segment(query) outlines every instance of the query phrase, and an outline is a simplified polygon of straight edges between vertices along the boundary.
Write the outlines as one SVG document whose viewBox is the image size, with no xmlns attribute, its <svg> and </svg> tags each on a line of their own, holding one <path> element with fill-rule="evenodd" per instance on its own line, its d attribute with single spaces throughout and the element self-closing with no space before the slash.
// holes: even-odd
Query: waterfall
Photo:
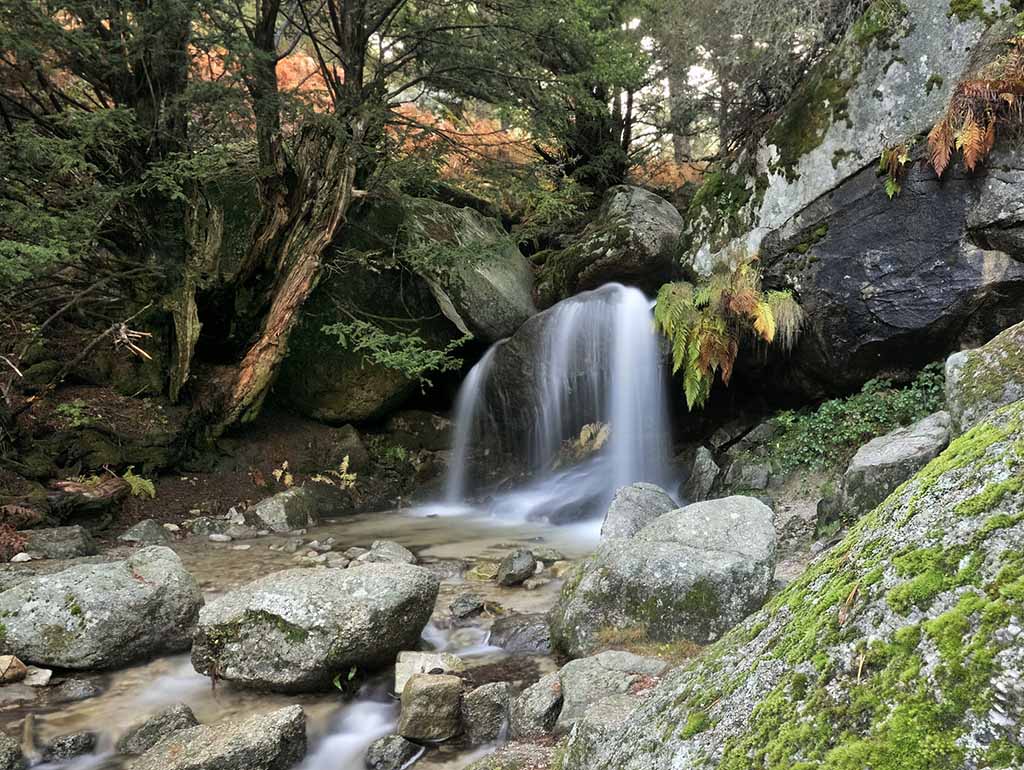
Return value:
<svg viewBox="0 0 1024 770">
<path fill-rule="evenodd" d="M 469 373 L 456 399 L 454 439 L 444 499 L 450 506 L 465 504 L 475 491 L 472 476 L 473 450 L 486 440 L 516 454 L 530 472 L 531 480 L 518 488 L 492 496 L 489 512 L 504 518 L 543 517 L 555 521 L 585 518 L 600 514 L 618 487 L 637 481 L 648 481 L 665 486 L 671 484 L 669 423 L 664 358 L 653 323 L 651 301 L 638 289 L 613 284 L 577 295 L 530 319 L 513 338 L 497 343 Z M 608 426 L 608 440 L 600 450 L 573 466 L 558 462 L 565 442 L 579 437 L 582 427 L 596 423 Z"/>
</svg>

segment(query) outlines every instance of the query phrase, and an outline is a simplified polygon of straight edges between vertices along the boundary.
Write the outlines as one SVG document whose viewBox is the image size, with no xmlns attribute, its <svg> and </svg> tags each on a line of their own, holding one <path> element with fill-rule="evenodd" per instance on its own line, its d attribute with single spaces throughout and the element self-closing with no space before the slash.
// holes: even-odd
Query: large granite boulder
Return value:
<svg viewBox="0 0 1024 770">
<path fill-rule="evenodd" d="M 676 243 L 683 226 L 683 217 L 669 202 L 642 188 L 619 184 L 607 191 L 593 220 L 574 242 L 562 251 L 549 252 L 538 275 L 536 292 L 540 304 L 545 307 L 581 291 L 594 289 L 610 281 L 639 286 L 652 293 L 672 275 Z"/>
<path fill-rule="evenodd" d="M 1024 476 L 1024 400 L 996 412 L 958 440 L 873 511 L 766 606 L 689 664 L 675 669 L 627 721 L 600 741 L 575 750 L 572 736 L 565 752 L 564 770 L 646 770 L 670 766 L 699 770 L 786 766 L 795 761 L 806 767 L 861 768 L 1017 768 L 1024 765 L 1021 719 L 1024 694 L 1020 673 L 1024 652 L 1021 545 L 1024 541 L 1024 487 L 1015 482 Z"/>
<path fill-rule="evenodd" d="M 559 600 L 551 615 L 552 641 L 557 649 L 575 658 L 599 650 L 607 633 L 627 630 L 647 640 L 662 642 L 685 640 L 701 643 L 712 641 L 763 604 L 774 577 L 776 541 L 772 510 L 754 498 L 736 496 L 692 504 L 661 516 L 633 537 L 607 540 L 567 578 Z"/>
<path fill-rule="evenodd" d="M 998 407 L 1024 398 L 1024 322 L 1007 329 L 979 348 L 955 353 L 948 358 L 945 366 L 947 407 L 952 417 L 952 426 L 955 436 L 971 428 Z"/>
<path fill-rule="evenodd" d="M 510 736 L 514 739 L 539 739 L 551 734 L 557 722 L 562 707 L 563 699 L 559 672 L 552 672 L 524 690 L 520 695 L 513 699 L 510 708 Z"/>
<path fill-rule="evenodd" d="M 555 728 L 556 732 L 567 732 L 595 705 L 611 696 L 629 694 L 638 689 L 650 689 L 669 666 L 665 661 L 641 656 L 627 652 L 608 650 L 593 656 L 570 661 L 559 672 L 563 701 L 562 707 Z"/>
<path fill-rule="evenodd" d="M 948 412 L 939 412 L 910 425 L 871 440 L 857 451 L 843 475 L 840 494 L 843 511 L 847 516 L 858 517 L 873 509 L 901 484 L 912 476 L 946 448 L 950 438 L 950 420 Z"/>
<path fill-rule="evenodd" d="M 161 654 L 187 651 L 203 600 L 199 585 L 183 566 L 176 553 L 165 547 L 146 547 L 122 561 L 75 566 L 60 572 L 31 577 L 0 593 L 1 646 L 24 661 L 42 666 L 75 669 L 113 668 Z"/>
<path fill-rule="evenodd" d="M 620 537 L 631 537 L 656 518 L 677 508 L 677 504 L 666 491 L 656 485 L 645 482 L 637 482 L 617 490 L 607 511 L 601 529 L 601 536 L 605 538 Z"/>
<path fill-rule="evenodd" d="M 289 770 L 305 756 L 307 745 L 305 714 L 300 706 L 294 705 L 270 713 L 253 716 L 246 719 L 199 726 L 173 732 L 128 765 L 129 770 Z"/>
<path fill-rule="evenodd" d="M 431 614 L 439 588 L 438 580 L 422 568 L 404 564 L 368 564 L 355 569 L 294 569 L 273 573 L 230 592 L 208 604 L 201 612 L 192 647 L 192 662 L 198 672 L 249 687 L 284 692 L 314 691 L 330 688 L 335 675 L 348 673 L 352 668 L 371 669 L 393 663 L 400 650 L 414 648 Z"/>
</svg>

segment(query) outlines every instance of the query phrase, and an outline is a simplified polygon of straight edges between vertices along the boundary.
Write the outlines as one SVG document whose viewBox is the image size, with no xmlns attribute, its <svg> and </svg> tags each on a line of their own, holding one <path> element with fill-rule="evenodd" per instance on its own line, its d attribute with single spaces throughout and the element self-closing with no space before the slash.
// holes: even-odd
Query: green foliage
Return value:
<svg viewBox="0 0 1024 770">
<path fill-rule="evenodd" d="M 710 393 L 716 374 L 720 372 L 723 383 L 728 385 L 742 338 L 748 335 L 769 344 L 776 342 L 788 350 L 794 345 L 803 322 L 803 312 L 790 293 L 781 291 L 763 292 L 756 258 L 741 263 L 734 271 L 720 265 L 708 280 L 696 285 L 685 282 L 664 284 L 659 292 L 654 313 L 656 326 L 671 342 L 674 374 L 683 371 L 683 385 L 687 404 L 690 409 L 703 405 Z"/>
<path fill-rule="evenodd" d="M 787 411 L 777 415 L 775 419 L 781 429 L 775 440 L 774 453 L 784 473 L 800 468 L 821 469 L 838 468 L 848 461 L 857 448 L 870 439 L 922 418 L 941 409 L 944 402 L 944 377 L 942 365 L 937 362 L 924 368 L 910 385 L 901 388 L 884 379 L 871 380 L 864 385 L 860 393 L 849 397 L 825 401 L 815 409 L 798 412 Z"/>
<path fill-rule="evenodd" d="M 81 399 L 76 399 L 69 402 L 64 402 L 58 405 L 54 410 L 55 414 L 66 420 L 70 428 L 79 428 L 88 425 L 92 422 L 92 418 L 87 412 L 87 404 Z"/>
<path fill-rule="evenodd" d="M 128 483 L 132 496 L 137 497 L 144 497 L 152 499 L 156 497 L 156 490 L 154 482 L 150 479 L 134 474 L 134 466 L 129 466 L 122 475 L 122 479 Z"/>
</svg>

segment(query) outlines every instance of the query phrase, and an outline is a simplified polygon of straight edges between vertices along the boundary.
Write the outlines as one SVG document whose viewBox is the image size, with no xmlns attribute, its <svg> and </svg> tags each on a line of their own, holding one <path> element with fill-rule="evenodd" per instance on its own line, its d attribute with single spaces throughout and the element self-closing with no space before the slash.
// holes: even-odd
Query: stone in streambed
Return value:
<svg viewBox="0 0 1024 770">
<path fill-rule="evenodd" d="M 49 559 L 67 559 L 98 554 L 97 545 L 87 530 L 79 525 L 69 526 L 30 530 L 21 533 L 26 537 L 25 551 L 40 558 Z"/>
<path fill-rule="evenodd" d="M 510 709 L 510 734 L 513 739 L 538 739 L 551 734 L 559 717 L 563 702 L 563 696 L 559 672 L 552 672 L 525 690 L 513 700 Z"/>
<path fill-rule="evenodd" d="M 0 770 L 22 770 L 27 766 L 19 741 L 12 737 L 0 733 Z"/>
<path fill-rule="evenodd" d="M 458 656 L 448 653 L 404 651 L 399 653 L 395 668 L 394 692 L 400 695 L 411 677 L 417 674 L 447 674 L 465 671 L 465 664 Z"/>
<path fill-rule="evenodd" d="M 146 519 L 137 523 L 121 535 L 118 539 L 123 542 L 147 545 L 159 545 L 171 542 L 172 536 L 165 528 L 153 519 Z"/>
<path fill-rule="evenodd" d="M 507 555 L 499 562 L 496 578 L 499 585 L 511 587 L 522 583 L 528 578 L 535 574 L 537 562 L 530 550 L 519 549 Z"/>
<path fill-rule="evenodd" d="M 96 746 L 98 735 L 93 732 L 84 731 L 60 736 L 49 741 L 42 750 L 43 761 L 52 762 L 66 761 L 93 752 Z"/>
<path fill-rule="evenodd" d="M 535 614 L 511 614 L 500 617 L 494 621 L 490 632 L 489 643 L 511 653 L 538 655 L 549 655 L 551 651 L 551 639 L 547 615 Z"/>
<path fill-rule="evenodd" d="M 197 726 L 199 723 L 191 710 L 187 705 L 179 703 L 169 706 L 146 720 L 133 726 L 116 743 L 117 751 L 123 754 L 139 755 L 147 751 L 171 733 Z"/>
<path fill-rule="evenodd" d="M 401 694 L 401 710 L 397 732 L 407 739 L 425 742 L 440 742 L 453 738 L 461 732 L 461 716 L 463 679 L 449 675 L 417 674 L 408 680 Z"/>
<path fill-rule="evenodd" d="M 511 685 L 507 682 L 493 682 L 479 687 L 466 694 L 462 702 L 462 721 L 467 738 L 472 745 L 482 745 L 497 741 L 508 724 L 509 710 L 511 699 Z"/>
<path fill-rule="evenodd" d="M 365 764 L 367 770 L 403 770 L 418 755 L 423 751 L 422 747 L 411 742 L 399 735 L 389 735 L 378 739 L 371 744 L 366 753 Z"/>
</svg>

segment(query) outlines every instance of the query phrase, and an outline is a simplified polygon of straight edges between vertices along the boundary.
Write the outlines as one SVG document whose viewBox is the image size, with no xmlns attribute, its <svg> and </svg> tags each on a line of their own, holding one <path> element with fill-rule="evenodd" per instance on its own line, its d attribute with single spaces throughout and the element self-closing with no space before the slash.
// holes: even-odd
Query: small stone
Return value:
<svg viewBox="0 0 1024 770">
<path fill-rule="evenodd" d="M 55 737 L 47 743 L 42 752 L 43 760 L 52 761 L 68 760 L 93 752 L 97 742 L 97 737 L 96 733 L 85 731 Z"/>
<path fill-rule="evenodd" d="M 417 561 L 415 555 L 410 551 L 394 541 L 380 540 L 373 543 L 369 551 L 357 557 L 354 561 L 362 563 L 402 563 L 413 564 Z"/>
<path fill-rule="evenodd" d="M 225 543 L 230 542 L 234 539 L 230 535 L 223 533 L 213 533 L 208 535 L 208 539 L 210 542 L 221 543 Z"/>
<path fill-rule="evenodd" d="M 507 555 L 499 564 L 496 577 L 498 583 L 503 586 L 514 586 L 522 583 L 536 572 L 537 562 L 532 553 L 524 549 L 519 549 Z"/>
<path fill-rule="evenodd" d="M 92 682 L 82 679 L 73 678 L 63 680 L 49 691 L 50 702 L 54 704 L 77 702 L 99 696 L 102 692 L 101 688 Z"/>
<path fill-rule="evenodd" d="M 148 719 L 129 728 L 116 744 L 117 751 L 123 754 L 139 755 L 145 752 L 170 733 L 195 726 L 199 724 L 190 708 L 184 704 L 173 704 Z"/>
<path fill-rule="evenodd" d="M 27 673 L 27 667 L 20 659 L 13 655 L 0 655 L 0 683 L 6 684 L 23 681 L 26 677 Z"/>
<path fill-rule="evenodd" d="M 564 554 L 552 548 L 545 546 L 533 546 L 530 550 L 536 560 L 546 565 L 550 565 L 565 559 Z"/>
<path fill-rule="evenodd" d="M 471 744 L 480 745 L 494 742 L 499 739 L 507 724 L 511 697 L 511 687 L 508 682 L 494 682 L 478 687 L 463 697 L 463 723 L 466 734 Z"/>
<path fill-rule="evenodd" d="M 119 541 L 135 544 L 148 545 L 158 545 L 170 542 L 171 537 L 166 529 L 153 519 L 145 519 L 134 525 L 119 537 Z"/>
<path fill-rule="evenodd" d="M 192 520 L 188 525 L 192 533 L 199 536 L 203 536 L 213 534 L 223 534 L 227 527 L 227 523 L 223 520 L 219 520 L 206 516 L 201 516 Z"/>
<path fill-rule="evenodd" d="M 461 729 L 462 678 L 447 675 L 416 674 L 409 679 L 401 693 L 401 708 L 398 733 L 408 739 L 416 741 L 435 742 L 445 741 L 458 735 Z"/>
<path fill-rule="evenodd" d="M 364 554 L 368 552 L 368 549 L 357 546 L 352 546 L 342 553 L 343 555 L 351 561 L 354 561 Z"/>
<path fill-rule="evenodd" d="M 32 557 L 28 553 L 20 552 L 11 558 L 10 561 L 12 563 L 22 563 L 31 561 Z"/>
<path fill-rule="evenodd" d="M 342 554 L 333 552 L 325 554 L 325 562 L 327 567 L 343 569 L 349 566 L 349 559 Z"/>
<path fill-rule="evenodd" d="M 484 600 L 480 596 L 473 594 L 462 594 L 455 599 L 449 606 L 449 610 L 453 616 L 460 619 L 464 619 L 481 613 L 484 609 Z"/>
<path fill-rule="evenodd" d="M 29 530 L 23 533 L 26 539 L 25 550 L 35 558 L 54 559 L 65 559 L 98 554 L 97 545 L 87 530 L 79 525 L 68 526 Z"/>
<path fill-rule="evenodd" d="M 571 561 L 558 561 L 552 565 L 549 569 L 552 576 L 557 579 L 561 578 L 571 570 L 575 563 Z"/>
<path fill-rule="evenodd" d="M 24 684 L 31 687 L 44 687 L 48 686 L 53 674 L 53 670 L 32 666 L 28 666 L 26 670 L 26 675 L 23 681 Z"/>
<path fill-rule="evenodd" d="M 177 525 L 172 523 L 165 523 L 161 526 L 169 532 L 174 533 L 179 532 L 181 528 Z"/>
<path fill-rule="evenodd" d="M 251 544 L 241 544 L 237 545 L 231 546 L 231 550 L 238 551 L 246 551 L 252 548 Z"/>
<path fill-rule="evenodd" d="M 368 770 L 401 770 L 409 765 L 409 763 L 423 751 L 422 747 L 411 742 L 399 735 L 387 735 L 373 742 L 368 749 L 365 760 L 365 765 Z"/>
<path fill-rule="evenodd" d="M 467 579 L 481 581 L 490 581 L 496 579 L 498 572 L 498 562 L 492 561 L 480 561 L 471 569 L 466 574 Z"/>
<path fill-rule="evenodd" d="M 281 550 L 287 553 L 296 553 L 299 549 L 303 547 L 303 539 L 299 536 L 294 538 L 290 538 L 284 542 L 280 549 Z"/>
<path fill-rule="evenodd" d="M 522 583 L 524 589 L 529 591 L 536 590 L 548 584 L 552 581 L 548 578 L 537 576 L 532 577 Z"/>
<path fill-rule="evenodd" d="M 225 530 L 225 534 L 234 539 L 251 539 L 257 537 L 257 530 L 253 527 L 242 524 L 232 524 Z"/>
</svg>

